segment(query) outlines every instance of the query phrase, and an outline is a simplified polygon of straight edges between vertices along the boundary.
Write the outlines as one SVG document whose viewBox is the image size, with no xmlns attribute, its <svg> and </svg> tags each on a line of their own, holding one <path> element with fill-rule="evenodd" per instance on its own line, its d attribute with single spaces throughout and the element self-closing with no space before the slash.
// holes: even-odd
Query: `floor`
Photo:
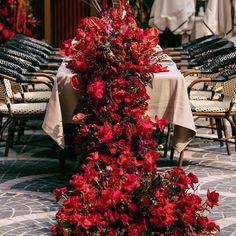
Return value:
<svg viewBox="0 0 236 236">
<path fill-rule="evenodd" d="M 24 137 L 28 144 L 15 145 L 10 151 L 8 158 L 3 157 L 4 147 L 0 147 L 0 236 L 37 236 L 50 235 L 50 228 L 55 223 L 54 219 L 57 211 L 60 207 L 55 201 L 52 191 L 57 187 L 64 186 L 67 181 L 67 177 L 63 178 L 60 174 L 58 158 L 58 150 L 51 140 L 41 131 L 27 131 Z M 212 190 L 216 190 L 220 192 L 220 201 L 219 206 L 212 211 L 210 217 L 214 218 L 221 227 L 221 232 L 217 235 L 228 236 L 236 235 L 236 153 L 232 145 L 232 154 L 228 156 L 224 147 L 215 142 L 211 144 L 207 144 L 200 146 L 189 146 L 185 152 L 184 159 L 184 169 L 188 172 L 192 172 L 198 176 L 200 183 L 198 189 L 198 193 L 204 198 L 209 187 Z M 163 171 L 177 164 L 176 160 L 172 161 L 162 158 L 158 162 L 159 169 Z M 73 162 L 67 160 L 66 168 L 68 174 L 73 168 Z"/>
</svg>

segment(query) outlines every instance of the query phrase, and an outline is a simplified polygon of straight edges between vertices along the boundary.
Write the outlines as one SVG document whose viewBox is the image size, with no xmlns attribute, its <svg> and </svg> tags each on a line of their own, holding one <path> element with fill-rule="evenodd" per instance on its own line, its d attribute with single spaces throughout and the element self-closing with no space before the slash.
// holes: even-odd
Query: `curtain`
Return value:
<svg viewBox="0 0 236 236">
<path fill-rule="evenodd" d="M 87 4 L 80 0 L 53 0 L 52 2 L 53 24 L 54 27 L 53 32 L 53 45 L 56 47 L 60 47 L 62 42 L 66 39 L 71 38 L 73 37 L 78 26 L 80 22 L 83 17 L 89 16 L 90 12 L 90 8 Z"/>
</svg>

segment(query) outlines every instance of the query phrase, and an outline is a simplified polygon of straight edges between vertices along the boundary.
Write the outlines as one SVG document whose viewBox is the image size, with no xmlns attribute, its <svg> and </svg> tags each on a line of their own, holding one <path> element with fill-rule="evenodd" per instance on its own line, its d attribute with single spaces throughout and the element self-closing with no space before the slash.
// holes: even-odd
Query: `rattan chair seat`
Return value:
<svg viewBox="0 0 236 236">
<path fill-rule="evenodd" d="M 198 100 L 190 100 L 191 105 L 192 109 L 192 111 L 199 112 L 213 113 L 218 112 L 228 112 L 229 110 L 230 105 L 230 101 L 212 101 L 206 100 L 202 101 Z M 235 105 L 232 109 L 232 111 L 236 111 L 236 107 Z"/>
<path fill-rule="evenodd" d="M 29 89 L 27 90 L 31 92 L 34 91 L 51 91 L 51 90 L 47 85 L 43 84 L 34 84 L 34 86 L 29 85 L 27 89 Z"/>
<path fill-rule="evenodd" d="M 202 91 L 198 90 L 200 91 L 196 90 L 198 91 L 191 91 L 190 98 L 192 100 L 211 100 L 212 98 L 212 91 Z"/>
<path fill-rule="evenodd" d="M 48 102 L 49 99 L 51 95 L 51 92 L 49 91 L 35 91 L 33 92 L 25 92 L 23 93 L 24 97 L 25 98 L 22 98 L 22 94 L 20 92 L 13 95 L 15 103 L 16 102 L 24 102 L 22 101 L 29 102 Z"/>
<path fill-rule="evenodd" d="M 10 106 L 12 115 L 23 116 L 29 116 L 33 115 L 38 116 L 36 115 L 41 115 L 45 114 L 47 103 L 22 103 L 18 104 L 11 104 Z M 9 116 L 9 110 L 6 104 L 1 104 L 0 107 L 0 112 L 1 114 Z"/>
</svg>

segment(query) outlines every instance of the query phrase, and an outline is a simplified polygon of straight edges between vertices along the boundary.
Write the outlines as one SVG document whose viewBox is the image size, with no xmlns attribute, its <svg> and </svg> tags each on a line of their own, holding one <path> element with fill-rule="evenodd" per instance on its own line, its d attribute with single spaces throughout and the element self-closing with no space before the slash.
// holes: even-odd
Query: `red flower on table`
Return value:
<svg viewBox="0 0 236 236">
<path fill-rule="evenodd" d="M 4 28 L 2 31 L 2 33 L 5 39 L 7 39 L 14 36 L 14 31 L 10 30 L 11 29 Z"/>
<path fill-rule="evenodd" d="M 15 1 L 13 0 L 7 0 L 8 5 L 9 4 L 11 4 Z"/>
<path fill-rule="evenodd" d="M 88 94 L 97 99 L 102 99 L 104 94 L 104 83 L 101 81 L 97 81 L 93 83 L 88 85 L 87 92 Z"/>
<path fill-rule="evenodd" d="M 127 174 L 125 179 L 123 181 L 123 187 L 125 190 L 129 192 L 139 187 L 140 185 L 139 181 L 136 175 L 134 174 Z"/>
<path fill-rule="evenodd" d="M 1 21 L 0 24 L 0 31 L 3 29 L 4 25 Z"/>
<path fill-rule="evenodd" d="M 96 134 L 98 139 L 99 139 L 100 142 L 106 142 L 112 139 L 113 135 L 112 127 L 107 124 L 106 124 L 103 126 L 98 127 L 98 130 Z"/>
<path fill-rule="evenodd" d="M 72 117 L 72 121 L 77 122 L 83 121 L 85 119 L 86 115 L 82 113 L 78 113 Z"/>
<path fill-rule="evenodd" d="M 163 132 L 168 120 L 165 118 L 161 118 L 160 120 L 156 114 L 155 119 L 155 121 L 159 130 L 162 132 Z"/>
<path fill-rule="evenodd" d="M 69 229 L 72 235 L 100 235 L 113 236 L 117 235 L 138 236 L 143 234 L 154 235 L 210 235 L 215 231 L 220 230 L 204 214 L 211 206 L 217 204 L 211 195 L 205 202 L 193 192 L 198 181 L 197 177 L 191 173 L 186 174 L 182 168 L 173 168 L 163 173 L 158 171 L 157 164 L 159 153 L 157 149 L 158 145 L 153 136 L 153 131 L 163 131 L 167 121 L 156 117 L 156 125 L 146 114 L 149 97 L 145 86 L 152 85 L 153 73 L 167 71 L 167 68 L 159 64 L 155 58 L 157 54 L 155 47 L 158 42 L 158 31 L 154 29 L 142 29 L 138 28 L 130 10 L 129 6 L 125 6 L 126 14 L 121 14 L 124 9 L 111 9 L 101 13 L 99 17 L 91 17 L 82 19 L 73 40 L 66 41 L 61 47 L 70 58 L 66 63 L 68 68 L 75 74 L 71 81 L 72 85 L 81 95 L 79 102 L 79 113 L 74 118 L 77 122 L 77 137 L 78 154 L 81 164 L 78 169 L 78 173 L 73 175 L 69 183 L 66 200 L 56 216 L 58 223 Z"/>
<path fill-rule="evenodd" d="M 7 7 L 0 9 L 0 15 L 4 16 L 4 17 L 8 16 L 9 13 Z"/>
</svg>

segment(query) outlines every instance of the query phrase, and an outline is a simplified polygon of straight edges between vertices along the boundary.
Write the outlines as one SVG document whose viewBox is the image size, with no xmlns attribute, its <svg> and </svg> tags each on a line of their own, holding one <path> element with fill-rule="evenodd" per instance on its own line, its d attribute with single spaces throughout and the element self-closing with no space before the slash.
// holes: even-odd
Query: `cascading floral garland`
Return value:
<svg viewBox="0 0 236 236">
<path fill-rule="evenodd" d="M 38 21 L 32 16 L 32 11 L 29 0 L 0 0 L 0 45 L 6 41 L 8 39 L 14 36 L 16 32 L 19 33 L 23 33 L 29 35 L 31 35 L 31 26 L 35 27 L 38 23 Z"/>
<path fill-rule="evenodd" d="M 164 119 L 157 119 L 155 124 L 146 116 L 148 95 L 145 88 L 152 83 L 152 73 L 164 72 L 168 69 L 153 61 L 155 47 L 158 42 L 158 33 L 156 29 L 141 30 L 137 25 L 127 4 L 124 9 L 111 9 L 101 13 L 100 17 L 89 17 L 83 19 L 77 30 L 75 38 L 65 41 L 62 48 L 64 52 L 69 58 L 67 65 L 76 75 L 71 80 L 72 85 L 81 95 L 77 112 L 73 119 L 78 122 L 76 141 L 79 148 L 78 152 L 82 161 L 77 173 L 73 175 L 68 187 L 59 188 L 54 191 L 57 201 L 63 200 L 63 207 L 56 213 L 57 224 L 52 229 L 52 235 L 104 235 L 108 236 L 123 235 L 137 236 L 142 235 L 211 235 L 220 230 L 218 226 L 206 216 L 206 212 L 218 203 L 219 194 L 214 191 L 208 191 L 207 199 L 204 203 L 201 198 L 194 193 L 195 185 L 199 181 L 193 173 L 186 174 L 181 168 L 174 168 L 164 173 L 158 172 L 156 164 L 159 155 L 157 142 L 153 138 L 153 132 L 155 128 L 163 130 L 165 124 Z"/>
</svg>

